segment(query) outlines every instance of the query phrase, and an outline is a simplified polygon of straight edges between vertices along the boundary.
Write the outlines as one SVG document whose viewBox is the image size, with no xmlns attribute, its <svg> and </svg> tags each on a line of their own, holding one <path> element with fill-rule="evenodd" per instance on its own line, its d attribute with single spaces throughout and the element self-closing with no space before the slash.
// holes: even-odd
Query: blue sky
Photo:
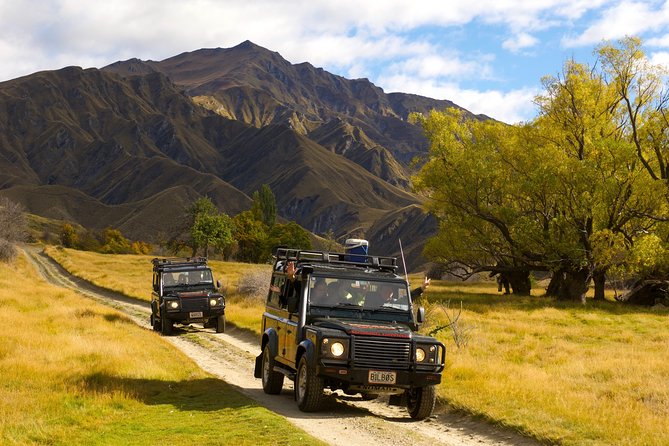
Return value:
<svg viewBox="0 0 669 446">
<path fill-rule="evenodd" d="M 541 76 L 558 74 L 565 60 L 572 57 L 580 62 L 593 62 L 593 49 L 603 41 L 631 35 L 642 37 L 647 56 L 655 63 L 669 65 L 669 1 L 541 0 L 398 1 L 392 0 L 141 0 L 0 0 L 0 82 L 43 70 L 59 69 L 65 66 L 101 67 L 113 62 L 134 57 L 146 60 L 161 60 L 186 51 L 215 47 L 229 48 L 247 40 L 279 53 L 291 63 L 307 62 L 347 78 L 367 78 L 387 92 L 403 92 L 450 100 L 474 113 L 482 113 L 509 123 L 532 120 L 536 115 L 533 99 L 541 90 Z"/>
</svg>

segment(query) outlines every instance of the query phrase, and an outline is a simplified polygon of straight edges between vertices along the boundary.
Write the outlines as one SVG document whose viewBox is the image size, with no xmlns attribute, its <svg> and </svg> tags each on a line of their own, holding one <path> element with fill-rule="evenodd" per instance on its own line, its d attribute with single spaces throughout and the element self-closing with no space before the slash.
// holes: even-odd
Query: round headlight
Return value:
<svg viewBox="0 0 669 446">
<path fill-rule="evenodd" d="M 330 351 L 333 356 L 337 357 L 341 356 L 344 352 L 344 345 L 340 342 L 334 342 L 330 347 Z"/>
<path fill-rule="evenodd" d="M 421 348 L 417 348 L 416 353 L 416 358 L 417 362 L 421 362 L 425 360 L 426 355 L 425 351 Z"/>
<path fill-rule="evenodd" d="M 176 309 L 180 306 L 179 305 L 178 301 L 170 301 L 169 303 L 169 307 L 172 309 Z"/>
<path fill-rule="evenodd" d="M 216 299 L 210 299 L 210 306 L 216 306 L 218 304 L 218 300 Z"/>
</svg>

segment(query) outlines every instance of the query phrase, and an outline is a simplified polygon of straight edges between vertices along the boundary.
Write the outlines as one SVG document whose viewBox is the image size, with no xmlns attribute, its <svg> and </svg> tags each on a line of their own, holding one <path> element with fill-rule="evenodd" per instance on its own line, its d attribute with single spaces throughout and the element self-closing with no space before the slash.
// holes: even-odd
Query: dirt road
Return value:
<svg viewBox="0 0 669 446">
<path fill-rule="evenodd" d="M 197 363 L 201 368 L 233 385 L 241 392 L 271 410 L 283 416 L 289 421 L 314 436 L 332 445 L 348 446 L 353 444 L 362 446 L 383 445 L 431 446 L 436 445 L 463 446 L 506 446 L 511 445 L 536 446 L 540 444 L 535 441 L 439 406 L 432 417 L 420 422 L 412 421 L 405 408 L 386 405 L 386 400 L 363 401 L 358 398 L 339 395 L 328 395 L 323 411 L 316 413 L 304 413 L 299 411 L 293 399 L 292 382 L 286 380 L 281 395 L 268 395 L 263 392 L 260 380 L 253 377 L 254 360 L 259 351 L 258 338 L 228 324 L 226 333 L 217 334 L 211 329 L 204 329 L 200 326 L 175 329 L 176 336 L 164 337 Z M 24 252 L 45 279 L 53 284 L 75 290 L 87 297 L 117 309 L 128 315 L 139 325 L 149 330 L 150 304 L 101 289 L 69 274 L 37 248 L 26 245 Z"/>
</svg>

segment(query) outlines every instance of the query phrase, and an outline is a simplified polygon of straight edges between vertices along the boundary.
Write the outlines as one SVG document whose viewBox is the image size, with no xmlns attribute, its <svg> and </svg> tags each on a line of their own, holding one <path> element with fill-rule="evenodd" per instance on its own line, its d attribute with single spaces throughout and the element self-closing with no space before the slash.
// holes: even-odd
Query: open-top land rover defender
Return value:
<svg viewBox="0 0 669 446">
<path fill-rule="evenodd" d="M 294 381 L 295 397 L 300 411 L 318 411 L 324 396 L 324 389 L 340 390 L 349 395 L 361 394 L 363 398 L 373 398 L 381 394 L 389 394 L 391 403 L 400 404 L 405 403 L 412 418 L 423 419 L 431 415 L 436 402 L 436 385 L 440 383 L 445 361 L 445 346 L 434 338 L 418 334 L 415 330 L 424 319 L 424 308 L 414 308 L 407 281 L 396 273 L 396 258 L 286 249 L 278 249 L 262 322 L 261 354 L 256 358 L 255 377 L 261 378 L 264 392 L 276 395 L 282 391 L 284 376 Z"/>
<path fill-rule="evenodd" d="M 167 259 L 156 258 L 152 260 L 153 266 L 153 287 L 151 303 L 151 324 L 154 330 L 159 331 L 164 335 L 168 335 L 172 333 L 174 322 L 186 325 L 193 323 L 203 323 L 204 327 L 214 327 L 217 333 L 225 332 L 225 297 L 217 290 L 221 287 L 218 281 L 214 284 L 213 275 L 207 264 L 207 259 L 202 257 L 189 258 Z"/>
</svg>

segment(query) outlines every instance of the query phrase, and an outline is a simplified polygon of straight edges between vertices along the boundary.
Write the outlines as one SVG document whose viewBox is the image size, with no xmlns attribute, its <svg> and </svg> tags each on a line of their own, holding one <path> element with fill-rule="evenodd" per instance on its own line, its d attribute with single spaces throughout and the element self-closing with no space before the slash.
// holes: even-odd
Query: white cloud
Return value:
<svg viewBox="0 0 669 446">
<path fill-rule="evenodd" d="M 475 114 L 484 114 L 493 118 L 509 124 L 528 121 L 536 117 L 536 109 L 532 101 L 540 91 L 532 88 L 526 88 L 504 92 L 493 90 L 482 91 L 460 88 L 457 83 L 417 80 L 411 76 L 395 75 L 380 80 L 379 85 L 387 92 L 402 92 L 416 94 L 436 99 L 444 99 L 449 100 Z"/>
<path fill-rule="evenodd" d="M 654 47 L 669 47 L 669 34 L 665 34 L 661 36 L 648 39 L 644 42 L 646 45 Z"/>
<path fill-rule="evenodd" d="M 617 39 L 630 35 L 640 35 L 669 25 L 669 10 L 666 4 L 659 10 L 655 10 L 649 2 L 637 1 L 621 1 L 609 9 L 605 10 L 600 19 L 589 26 L 584 32 L 577 36 L 568 36 L 564 38 L 562 43 L 566 48 L 598 44 L 603 40 Z"/>
<path fill-rule="evenodd" d="M 530 47 L 535 46 L 539 41 L 538 39 L 527 33 L 522 32 L 506 40 L 502 43 L 502 47 L 513 52 Z"/>
<path fill-rule="evenodd" d="M 669 52 L 664 51 L 666 52 L 656 52 L 649 55 L 649 59 L 651 64 L 656 65 L 660 65 L 664 67 L 669 70 Z"/>
</svg>

